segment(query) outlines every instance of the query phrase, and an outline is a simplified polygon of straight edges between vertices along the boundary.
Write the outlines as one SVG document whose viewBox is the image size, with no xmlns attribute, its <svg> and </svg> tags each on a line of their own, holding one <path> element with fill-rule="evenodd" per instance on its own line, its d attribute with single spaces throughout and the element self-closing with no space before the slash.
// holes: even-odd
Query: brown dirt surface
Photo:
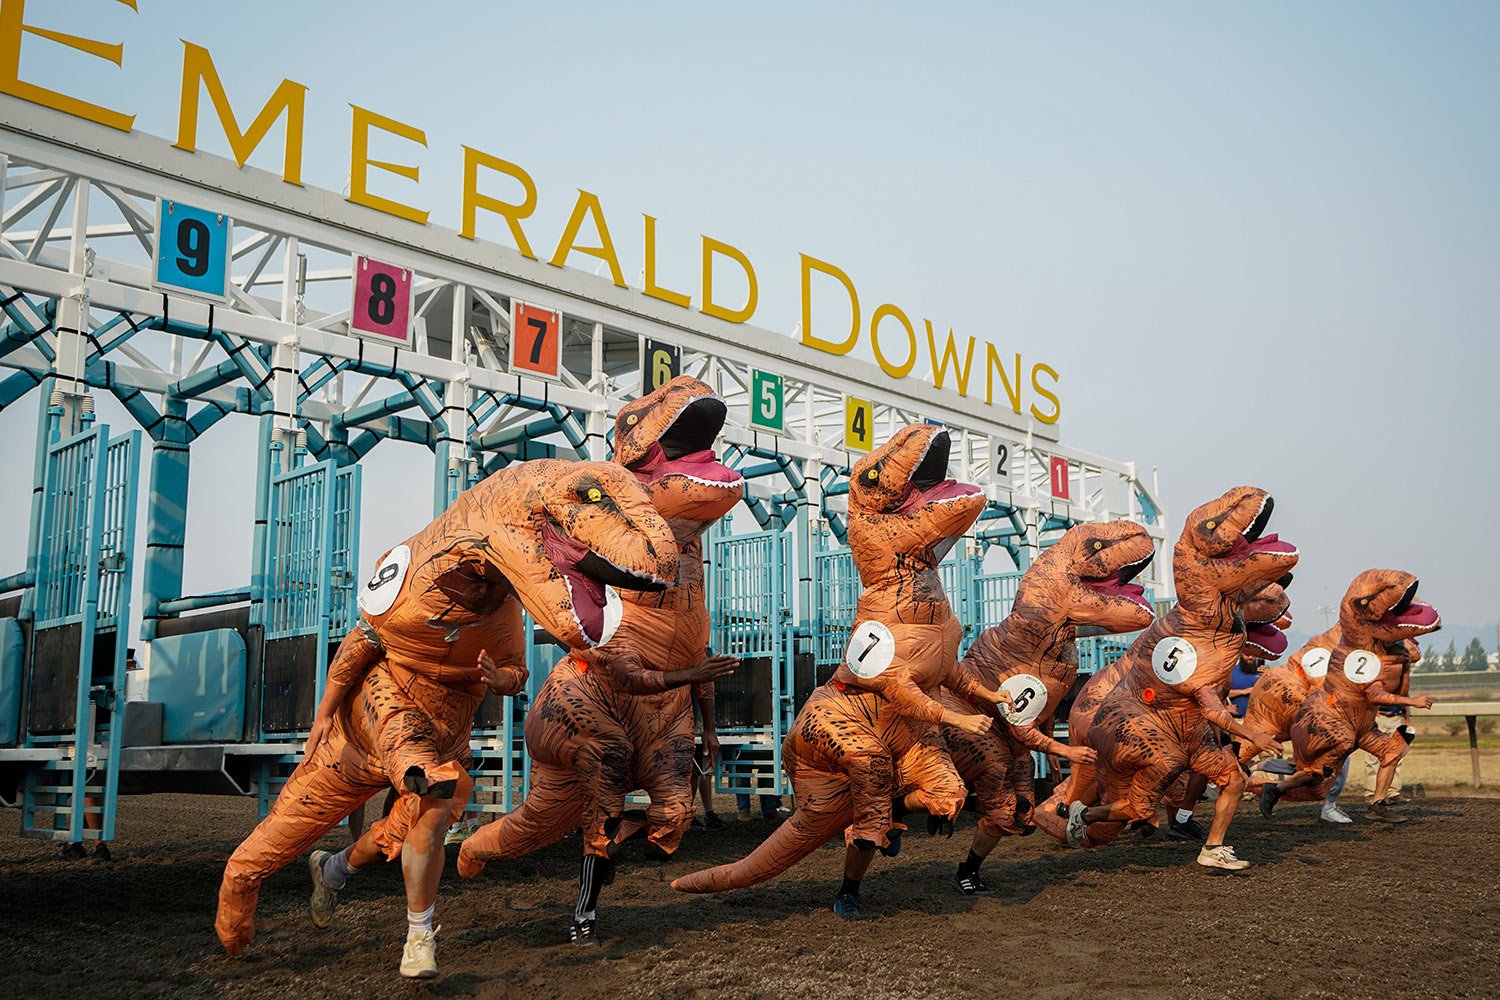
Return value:
<svg viewBox="0 0 1500 1000">
<path fill-rule="evenodd" d="M 764 820 L 688 836 L 677 861 L 649 863 L 631 845 L 601 907 L 602 946 L 583 950 L 564 943 L 576 889 L 579 843 L 575 837 L 527 859 L 490 866 L 477 880 L 459 880 L 450 859 L 438 908 L 440 979 L 420 985 L 396 977 L 405 921 L 398 865 L 357 875 L 341 898 L 336 927 L 320 932 L 306 919 L 306 867 L 296 863 L 268 881 L 261 894 L 259 936 L 243 959 L 225 957 L 211 929 L 224 858 L 254 822 L 252 801 L 162 795 L 122 800 L 115 863 L 58 860 L 53 844 L 18 838 L 18 813 L 0 813 L 0 946 L 9 957 L 0 995 L 37 998 L 184 997 L 826 997 L 1267 997 L 1500 997 L 1500 800 L 1425 798 L 1399 807 L 1412 820 L 1399 828 L 1367 824 L 1355 803 L 1356 826 L 1319 825 L 1312 806 L 1284 806 L 1268 822 L 1247 802 L 1229 838 L 1254 867 L 1238 875 L 1213 874 L 1193 864 L 1193 847 L 1131 838 L 1093 852 L 1065 852 L 1041 835 L 1002 843 L 984 869 L 995 894 L 974 900 L 958 895 L 948 882 L 973 829 L 966 821 L 952 840 L 910 835 L 898 859 L 878 859 L 863 888 L 866 919 L 846 923 L 829 911 L 842 851 L 830 844 L 775 883 L 712 898 L 672 892 L 671 876 L 741 856 L 769 831 Z"/>
</svg>

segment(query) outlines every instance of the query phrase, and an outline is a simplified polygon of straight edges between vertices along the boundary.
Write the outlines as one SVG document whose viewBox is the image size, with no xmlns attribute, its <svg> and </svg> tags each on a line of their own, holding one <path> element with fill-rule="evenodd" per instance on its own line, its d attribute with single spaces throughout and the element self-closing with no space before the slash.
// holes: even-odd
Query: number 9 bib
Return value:
<svg viewBox="0 0 1500 1000">
<path fill-rule="evenodd" d="M 358 600 L 360 610 L 370 616 L 378 616 L 387 612 L 394 603 L 401 589 L 411 557 L 409 546 L 403 544 L 391 550 L 380 562 L 371 578 L 361 590 Z"/>
<path fill-rule="evenodd" d="M 1320 678 L 1326 675 L 1331 655 L 1330 650 L 1320 647 L 1316 647 L 1306 652 L 1301 661 L 1301 667 L 1305 675 L 1312 679 Z"/>
<path fill-rule="evenodd" d="M 1000 689 L 1012 696 L 1013 707 L 999 706 L 1001 715 L 1007 723 L 1014 725 L 1030 725 L 1038 719 L 1048 704 L 1048 693 L 1044 682 L 1034 675 L 1024 673 L 1011 676 L 1001 683 Z"/>
<path fill-rule="evenodd" d="M 880 675 L 892 664 L 895 652 L 895 639 L 887 626 L 877 621 L 865 621 L 855 625 L 847 647 L 844 662 L 851 672 L 863 679 L 871 679 Z"/>
<path fill-rule="evenodd" d="M 1168 636 L 1160 640 L 1153 649 L 1151 661 L 1154 673 L 1163 682 L 1170 685 L 1177 685 L 1186 681 L 1194 674 L 1197 664 L 1196 648 L 1186 639 L 1175 636 Z"/>
<path fill-rule="evenodd" d="M 1343 667 L 1346 678 L 1356 684 L 1365 685 L 1375 680 L 1379 674 L 1381 665 L 1379 657 L 1372 652 L 1364 650 L 1354 650 L 1346 656 Z"/>
</svg>

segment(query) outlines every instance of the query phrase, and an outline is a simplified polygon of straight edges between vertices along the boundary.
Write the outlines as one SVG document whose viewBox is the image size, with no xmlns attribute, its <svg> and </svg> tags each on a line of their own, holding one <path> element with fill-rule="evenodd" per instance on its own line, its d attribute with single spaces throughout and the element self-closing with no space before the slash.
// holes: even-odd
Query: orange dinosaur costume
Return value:
<svg viewBox="0 0 1500 1000">
<path fill-rule="evenodd" d="M 1297 550 L 1274 535 L 1263 535 L 1274 504 L 1267 492 L 1251 487 L 1238 487 L 1191 513 L 1173 555 L 1179 603 L 1140 637 L 1122 659 L 1126 664 L 1123 677 L 1104 699 L 1085 738 L 1096 751 L 1097 806 L 1088 807 L 1082 768 L 1074 778 L 1066 837 L 1071 846 L 1107 844 L 1129 823 L 1155 824 L 1157 804 L 1182 772 L 1190 770 L 1206 777 L 1221 789 L 1209 838 L 1198 860 L 1203 865 L 1237 870 L 1246 866 L 1223 841 L 1245 780 L 1233 753 L 1220 746 L 1215 727 L 1264 747 L 1272 744 L 1269 737 L 1238 725 L 1221 696 L 1244 645 L 1245 627 L 1241 607 L 1245 595 L 1286 574 L 1297 562 Z"/>
<path fill-rule="evenodd" d="M 1415 653 L 1413 637 L 1437 630 L 1442 624 L 1435 608 L 1415 599 L 1419 581 L 1412 574 L 1395 570 L 1367 570 L 1353 580 L 1340 606 L 1339 640 L 1331 653 L 1321 687 L 1311 689 L 1297 710 L 1289 727 L 1297 773 L 1284 781 L 1262 786 L 1261 809 L 1268 817 L 1279 798 L 1299 800 L 1323 798 L 1344 760 L 1357 748 L 1366 750 L 1382 764 L 1369 814 L 1374 819 L 1400 821 L 1387 813 L 1384 800 L 1397 763 L 1405 756 L 1415 732 L 1404 726 L 1394 733 L 1381 733 L 1374 725 L 1379 706 L 1431 707 L 1432 698 L 1401 695 Z"/>
<path fill-rule="evenodd" d="M 954 883 L 966 896 L 988 891 L 977 870 L 1000 836 L 1033 833 L 1034 769 L 1032 751 L 1060 755 L 1078 763 L 1092 762 L 1095 753 L 1087 746 L 1062 744 L 1051 737 L 1056 710 L 1073 686 L 1078 671 L 1077 630 L 1082 625 L 1107 633 L 1135 631 L 1148 626 L 1155 615 L 1140 586 L 1130 583 L 1154 557 L 1154 544 L 1143 526 L 1126 521 L 1076 525 L 1032 564 L 1020 581 L 1013 607 L 1003 622 L 982 632 L 967 651 L 963 665 L 986 685 L 1009 691 L 1015 707 L 1000 712 L 1000 723 L 981 735 L 971 735 L 956 727 L 944 727 L 943 736 L 961 776 L 976 795 L 981 816 L 971 855 L 960 867 Z M 956 711 L 989 711 L 988 704 L 964 701 L 945 691 L 942 702 Z"/>
<path fill-rule="evenodd" d="M 709 634 L 701 534 L 743 498 L 743 476 L 718 462 L 711 446 L 723 426 L 727 406 L 704 382 L 681 375 L 654 392 L 623 407 L 615 424 L 615 459 L 633 473 L 671 529 L 681 552 L 680 575 L 671 587 L 656 593 L 629 595 L 614 639 L 598 648 L 572 654 L 551 673 L 526 719 L 525 737 L 532 764 L 530 793 L 518 809 L 477 831 L 461 847 L 458 870 L 466 877 L 477 875 L 486 862 L 517 857 L 549 845 L 583 826 L 585 862 L 572 938 L 581 944 L 593 936 L 598 889 L 612 878 L 610 843 L 622 816 L 626 793 L 638 787 L 650 794 L 649 838 L 662 852 L 674 852 L 692 819 L 692 761 L 695 743 L 689 684 L 700 683 L 699 700 L 711 704 L 713 676 L 726 674 L 736 661 L 725 656 L 705 660 Z"/>
<path fill-rule="evenodd" d="M 904 806 L 950 822 L 961 809 L 966 793 L 939 731 L 939 723 L 965 724 L 975 733 L 990 728 L 988 717 L 946 709 L 936 698 L 940 685 L 981 703 L 1009 702 L 1009 696 L 986 688 L 956 661 L 962 631 L 943 590 L 937 565 L 977 518 L 986 500 L 978 488 L 946 478 L 950 445 L 948 432 L 932 424 L 910 425 L 854 466 L 851 474 L 848 539 L 863 586 L 845 659 L 828 682 L 813 691 L 783 743 L 783 766 L 793 784 L 797 809 L 763 844 L 742 861 L 675 879 L 673 887 L 684 892 L 714 892 L 757 884 L 781 874 L 842 829 L 850 849 L 868 855 L 878 848 L 894 854 L 903 825 L 895 820 L 892 797 L 902 796 Z"/>
<path fill-rule="evenodd" d="M 254 938 L 254 911 L 260 883 L 315 843 L 358 806 L 388 786 L 401 793 L 393 810 L 366 834 L 390 859 L 398 856 L 412 824 L 429 808 L 445 808 L 460 816 L 472 785 L 467 772 L 470 730 L 486 686 L 480 655 L 488 649 L 499 664 L 490 687 L 508 694 L 520 690 L 525 680 L 522 606 L 557 639 L 575 648 L 607 643 L 619 619 L 619 599 L 611 588 L 660 589 L 678 576 L 678 554 L 671 532 L 632 475 L 614 464 L 549 461 L 524 462 L 496 473 L 464 493 L 426 529 L 385 554 L 361 595 L 361 621 L 345 637 L 329 669 L 328 685 L 307 751 L 267 816 L 229 858 L 221 886 L 216 930 L 227 951 L 239 955 Z"/>
</svg>

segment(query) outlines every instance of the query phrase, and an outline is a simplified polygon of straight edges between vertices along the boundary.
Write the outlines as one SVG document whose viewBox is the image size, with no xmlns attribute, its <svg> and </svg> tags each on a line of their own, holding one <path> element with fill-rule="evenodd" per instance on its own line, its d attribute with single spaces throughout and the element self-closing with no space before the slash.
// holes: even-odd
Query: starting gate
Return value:
<svg viewBox="0 0 1500 1000">
<path fill-rule="evenodd" d="M 119 759 L 130 605 L 140 431 L 110 439 L 108 426 L 103 424 L 48 446 L 44 476 L 36 587 L 36 619 L 32 638 L 25 746 L 37 749 L 37 765 L 25 771 L 22 830 L 25 835 L 76 843 L 86 839 L 113 839 L 119 773 L 111 763 Z"/>
</svg>

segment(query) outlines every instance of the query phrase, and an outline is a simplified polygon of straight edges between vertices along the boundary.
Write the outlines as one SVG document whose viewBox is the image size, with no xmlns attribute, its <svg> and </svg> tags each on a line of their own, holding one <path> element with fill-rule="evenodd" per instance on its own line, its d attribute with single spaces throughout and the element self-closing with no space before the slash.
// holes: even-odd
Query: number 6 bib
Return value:
<svg viewBox="0 0 1500 1000">
<path fill-rule="evenodd" d="M 892 664 L 895 652 L 895 639 L 888 627 L 877 621 L 865 621 L 855 625 L 846 649 L 844 661 L 852 673 L 863 679 L 871 679 L 880 675 Z"/>
</svg>

